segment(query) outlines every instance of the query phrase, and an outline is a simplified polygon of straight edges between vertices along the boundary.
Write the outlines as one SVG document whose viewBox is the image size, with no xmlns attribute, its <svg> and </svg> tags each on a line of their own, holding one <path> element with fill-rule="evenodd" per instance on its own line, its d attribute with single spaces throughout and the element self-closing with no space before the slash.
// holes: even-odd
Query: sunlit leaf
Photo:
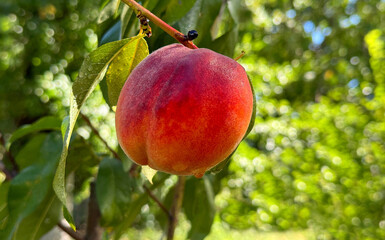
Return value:
<svg viewBox="0 0 385 240">
<path fill-rule="evenodd" d="M 157 172 L 157 170 L 150 168 L 152 167 L 146 166 L 142 166 L 141 168 L 141 172 L 148 180 L 151 184 L 153 184 L 152 180 L 153 178 Z"/>
<path fill-rule="evenodd" d="M 114 59 L 108 68 L 106 76 L 107 83 L 108 89 L 108 96 L 109 102 L 112 106 L 116 106 L 119 96 L 120 92 L 127 78 L 131 72 L 149 53 L 147 44 L 142 35 L 137 36 L 132 38 L 131 37 L 129 42 L 128 42 Z"/>
<path fill-rule="evenodd" d="M 122 20 L 119 20 L 119 21 L 106 31 L 102 37 L 99 43 L 99 46 L 110 42 L 117 41 L 122 39 L 122 35 L 121 30 Z M 103 95 L 103 97 L 109 106 L 111 106 L 108 96 L 108 88 L 106 80 L 106 76 L 105 75 L 102 81 L 101 80 L 99 85 Z M 129 8 L 128 7 L 127 5 L 124 5 L 124 9 L 125 7 Z M 124 14 L 124 11 L 121 13 Z"/>
<path fill-rule="evenodd" d="M 57 168 L 53 183 L 53 187 L 58 197 L 63 204 L 63 212 L 64 216 L 74 230 L 75 228 L 74 222 L 66 206 L 65 177 L 65 172 L 66 160 L 70 139 L 81 107 L 103 77 L 106 71 L 108 65 L 121 50 L 130 39 L 125 39 L 105 44 L 90 53 L 90 55 L 86 57 L 79 71 L 79 75 L 76 81 L 73 85 L 70 100 L 70 107 L 69 120 L 65 119 L 63 122 L 69 122 L 62 125 L 62 129 L 67 126 L 64 137 L 63 148 L 59 164 Z"/>
</svg>

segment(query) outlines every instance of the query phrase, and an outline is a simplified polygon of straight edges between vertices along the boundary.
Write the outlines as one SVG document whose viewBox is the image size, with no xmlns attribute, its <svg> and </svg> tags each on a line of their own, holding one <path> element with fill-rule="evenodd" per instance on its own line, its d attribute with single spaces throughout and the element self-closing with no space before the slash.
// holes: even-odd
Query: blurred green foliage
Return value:
<svg viewBox="0 0 385 240">
<path fill-rule="evenodd" d="M 292 231 L 308 229 L 314 231 L 317 239 L 385 239 L 385 0 L 324 0 L 320 1 L 302 0 L 227 0 L 205 0 L 187 1 L 143 0 L 142 4 L 183 33 L 194 28 L 200 35 L 194 42 L 200 47 L 207 47 L 232 57 L 237 56 L 243 50 L 247 53 L 239 62 L 245 67 L 253 83 L 257 101 L 256 124 L 249 136 L 239 147 L 229 165 L 218 176 L 206 175 L 204 180 L 187 179 L 186 198 L 183 204 L 186 220 L 192 224 L 189 236 L 202 240 L 208 233 L 212 222 L 230 229 L 256 229 L 260 231 Z M 67 115 L 72 82 L 76 79 L 81 63 L 86 55 L 100 44 L 136 35 L 139 27 L 135 15 L 122 4 L 116 14 L 112 7 L 116 1 L 60 0 L 33 1 L 17 0 L 1 0 L 0 5 L 0 131 L 11 146 L 9 150 L 21 168 L 18 176 L 13 181 L 4 181 L 0 174 L 0 230 L 16 232 L 17 239 L 23 239 L 21 229 L 31 223 L 41 211 L 45 211 L 47 221 L 31 229 L 39 237 L 53 227 L 58 220 L 58 200 L 43 178 L 52 179 L 52 170 L 40 176 L 35 170 L 51 156 L 57 156 L 61 146 L 56 123 Z M 166 225 L 166 219 L 157 205 L 148 198 L 141 185 L 146 179 L 142 176 L 134 183 L 124 185 L 110 184 L 116 171 L 115 179 L 125 179 L 122 168 L 127 171 L 132 163 L 121 154 L 122 164 L 107 158 L 111 154 L 83 120 L 79 120 L 71 144 L 67 164 L 68 187 L 73 196 L 75 224 L 81 229 L 86 220 L 81 209 L 89 196 L 89 182 L 102 182 L 97 190 L 103 213 L 103 225 L 110 225 L 107 234 L 111 234 L 111 224 L 117 236 L 123 235 L 130 227 L 139 231 L 150 228 L 161 231 Z M 104 79 L 82 109 L 110 145 L 117 148 L 114 126 L 114 115 L 103 97 Z M 169 206 L 176 177 L 158 173 L 154 179 L 153 192 Z M 43 182 L 44 199 L 31 195 L 29 202 L 35 206 L 14 207 L 18 202 L 25 202 L 25 195 L 17 195 L 18 189 L 29 189 L 35 193 L 36 184 L 28 188 L 30 179 Z M 153 36 L 148 41 L 150 51 L 175 41 L 152 24 Z M 23 129 L 19 127 L 50 115 L 49 122 L 54 122 L 55 128 L 45 128 L 35 124 Z M 5 152 L 9 146 L 0 146 L 0 159 L 8 169 L 13 169 L 10 159 Z M 11 144 L 9 135 L 18 128 L 19 137 Z M 105 196 L 101 193 L 110 186 L 117 193 Z M 120 209 L 126 209 L 126 214 L 114 215 Z M 37 156 L 34 160 L 29 160 L 29 156 Z M 50 164 L 43 169 L 52 169 Z"/>
</svg>

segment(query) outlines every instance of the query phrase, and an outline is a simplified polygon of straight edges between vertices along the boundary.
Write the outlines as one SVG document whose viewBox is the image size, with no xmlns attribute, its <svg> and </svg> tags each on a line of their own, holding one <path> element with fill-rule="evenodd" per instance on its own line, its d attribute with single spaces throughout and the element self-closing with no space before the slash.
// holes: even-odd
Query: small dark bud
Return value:
<svg viewBox="0 0 385 240">
<path fill-rule="evenodd" d="M 195 30 L 190 30 L 187 35 L 187 39 L 191 41 L 192 40 L 196 39 L 198 36 L 198 32 Z"/>
</svg>

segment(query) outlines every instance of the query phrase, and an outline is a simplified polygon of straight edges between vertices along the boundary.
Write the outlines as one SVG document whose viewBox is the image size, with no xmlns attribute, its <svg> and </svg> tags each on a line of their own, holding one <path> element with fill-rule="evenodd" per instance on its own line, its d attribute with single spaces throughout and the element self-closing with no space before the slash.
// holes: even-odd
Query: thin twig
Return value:
<svg viewBox="0 0 385 240">
<path fill-rule="evenodd" d="M 167 240 L 173 240 L 174 236 L 176 225 L 178 221 L 178 215 L 182 204 L 184 192 L 185 180 L 186 180 L 185 176 L 180 176 L 179 175 L 177 184 L 175 188 L 175 192 L 171 210 L 170 211 L 171 217 L 170 215 L 170 220 L 167 235 Z"/>
<path fill-rule="evenodd" d="M 130 176 L 136 178 L 138 175 L 137 168 L 138 170 L 139 165 L 134 162 L 132 162 L 132 164 L 129 170 L 129 172 L 128 170 Z"/>
<path fill-rule="evenodd" d="M 4 136 L 0 131 L 0 144 L 4 146 L 6 156 L 8 157 L 13 167 L 13 172 L 11 172 L 12 176 L 15 176 L 16 174 L 19 170 L 19 168 L 13 156 L 12 155 L 7 149 L 4 137 Z"/>
<path fill-rule="evenodd" d="M 108 144 L 101 136 L 99 132 L 92 124 L 89 118 L 85 115 L 81 113 L 80 114 L 80 115 L 87 124 L 91 129 L 94 134 L 100 139 L 109 151 L 113 154 L 116 159 L 120 160 L 120 157 L 116 151 L 111 148 Z"/>
<path fill-rule="evenodd" d="M 61 230 L 65 232 L 71 237 L 76 240 L 83 240 L 83 237 L 72 229 L 73 228 L 68 227 L 64 225 L 60 222 L 57 225 Z"/>
<path fill-rule="evenodd" d="M 163 204 L 150 190 L 147 186 L 143 185 L 143 187 L 148 194 L 158 205 L 165 213 L 170 220 L 171 216 L 171 215 L 167 208 L 163 205 Z"/>
<path fill-rule="evenodd" d="M 152 22 L 158 26 L 168 34 L 175 39 L 185 46 L 192 49 L 197 49 L 198 47 L 191 41 L 186 38 L 185 35 L 180 32 L 172 27 L 156 16 L 148 10 L 135 1 L 133 0 L 122 0 L 122 1 L 135 11 L 136 15 L 140 15 L 144 16 L 150 20 Z"/>
<path fill-rule="evenodd" d="M 92 201 L 93 203 L 92 196 L 92 190 L 91 192 L 89 207 L 89 214 L 87 228 L 87 233 L 85 239 L 95 239 L 93 238 L 89 238 L 91 234 L 91 236 L 95 237 L 95 234 L 98 235 L 98 227 L 93 220 L 101 218 L 100 217 L 100 211 L 93 206 Z M 99 132 L 92 124 L 89 118 L 85 115 L 81 113 L 80 114 L 80 115 L 85 121 L 92 131 L 103 143 L 111 152 L 114 156 L 116 158 L 120 160 L 119 156 L 108 144 L 101 136 Z M 173 219 L 170 213 L 167 209 L 161 202 L 151 191 L 147 186 L 143 185 L 144 188 L 148 194 L 159 206 L 166 214 L 170 220 Z M 129 170 L 129 175 L 133 177 L 137 177 L 136 169 L 137 171 L 138 165 L 136 164 L 134 162 Z M 92 184 L 91 186 L 91 191 L 92 189 Z M 92 217 L 89 216 L 92 215 Z"/>
</svg>

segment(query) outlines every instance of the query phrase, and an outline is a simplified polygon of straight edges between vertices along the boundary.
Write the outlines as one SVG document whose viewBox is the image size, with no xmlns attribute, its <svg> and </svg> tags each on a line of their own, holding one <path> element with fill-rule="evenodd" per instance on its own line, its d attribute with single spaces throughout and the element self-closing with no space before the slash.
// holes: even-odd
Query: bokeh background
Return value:
<svg viewBox="0 0 385 240">
<path fill-rule="evenodd" d="M 199 31 L 198 46 L 211 48 L 232 57 L 239 55 L 243 49 L 247 54 L 238 61 L 244 66 L 253 82 L 257 100 L 256 124 L 250 135 L 240 146 L 221 179 L 219 191 L 215 198 L 216 212 L 214 225 L 208 239 L 229 239 L 242 237 L 248 239 L 304 239 L 385 239 L 385 0 L 322 0 L 318 1 L 306 0 L 229 0 L 230 8 L 221 8 L 221 18 L 231 20 L 205 31 Z M 104 2 L 91 0 L 46 0 L 38 1 L 16 0 L 1 0 L 0 5 L 0 131 L 7 140 L 16 129 L 48 115 L 64 118 L 68 111 L 70 89 L 85 56 L 97 47 L 106 31 L 116 24 L 116 19 L 100 20 L 100 13 Z M 81 111 L 90 117 L 104 138 L 113 146 L 117 146 L 114 127 L 114 115 L 103 98 L 102 90 L 98 87 Z M 152 239 L 161 237 L 161 226 L 158 222 L 154 208 L 145 205 L 129 235 L 134 239 Z M 189 15 L 196 13 L 191 9 L 186 16 L 172 8 L 175 1 L 163 1 L 162 8 L 153 11 L 184 32 L 190 28 Z M 90 143 L 99 153 L 107 150 L 92 134 L 90 129 L 80 120 L 75 132 Z M 148 42 L 151 51 L 173 41 L 153 26 L 154 36 Z M 182 217 L 177 233 L 182 240 L 190 224 Z M 4 148 L 0 146 L 0 160 L 6 161 Z M 168 189 L 176 179 L 171 177 L 163 189 Z M 134 27 L 125 34 L 132 35 L 138 30 Z M 192 8 L 202 1 L 189 1 Z M 13 147 L 15 152 L 22 147 L 21 143 Z M 223 40 L 213 44 L 208 38 Z M 82 199 L 83 192 L 79 191 L 78 199 Z M 234 14 L 234 7 L 242 14 Z"/>
</svg>

